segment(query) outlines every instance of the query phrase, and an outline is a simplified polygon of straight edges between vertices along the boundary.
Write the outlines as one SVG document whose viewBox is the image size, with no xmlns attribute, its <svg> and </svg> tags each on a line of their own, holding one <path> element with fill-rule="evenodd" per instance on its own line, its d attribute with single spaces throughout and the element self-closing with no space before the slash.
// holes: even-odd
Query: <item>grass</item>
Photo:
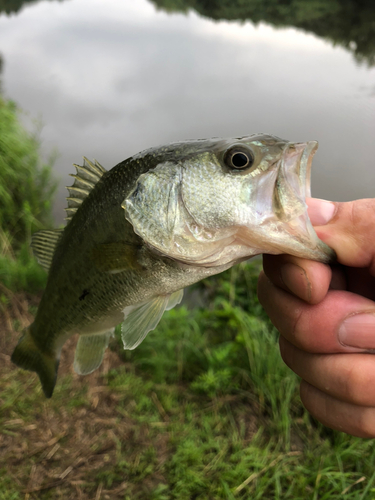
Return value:
<svg viewBox="0 0 375 500">
<path fill-rule="evenodd" d="M 278 349 L 278 336 L 259 304 L 256 294 L 256 279 L 259 269 L 259 264 L 241 264 L 236 268 L 196 286 L 195 290 L 200 292 L 201 297 L 195 297 L 199 302 L 206 301 L 205 307 L 190 310 L 185 306 L 171 311 L 166 317 L 157 331 L 149 333 L 149 338 L 134 351 L 119 351 L 125 361 L 132 362 L 155 382 L 180 383 L 188 383 L 190 391 L 212 398 L 233 394 L 239 394 L 256 402 L 261 413 L 271 417 L 276 432 L 282 433 L 288 442 L 291 419 L 297 416 L 300 407 L 297 394 L 298 381 L 281 360 Z"/>
<path fill-rule="evenodd" d="M 185 305 L 168 312 L 157 329 L 135 351 L 123 351 L 118 341 L 113 343 L 101 369 L 88 377 L 77 377 L 71 368 L 75 342 L 69 341 L 64 349 L 61 372 L 53 399 L 45 400 L 35 376 L 12 368 L 8 358 L 0 372 L 0 465 L 0 500 L 21 499 L 150 499 L 154 500 L 191 499 L 348 499 L 365 500 L 375 498 L 374 443 L 331 431 L 314 422 L 302 408 L 298 395 L 298 380 L 283 364 L 278 353 L 277 336 L 260 307 L 255 294 L 256 278 L 260 264 L 242 264 L 224 274 L 203 282 L 192 290 Z M 11 332 L 9 343 L 13 343 L 17 333 Z M 203 306 L 191 308 L 192 300 Z M 4 352 L 12 351 L 8 343 Z"/>
<path fill-rule="evenodd" d="M 5 288 L 14 292 L 22 292 L 36 293 L 41 291 L 45 287 L 47 274 L 46 273 L 37 262 L 35 258 L 31 254 L 31 249 L 24 243 L 17 253 L 17 259 L 10 255 L 0 255 L 0 282 Z M 0 290 L 0 299 L 5 296 L 5 293 L 1 294 L 1 288 Z"/>
</svg>

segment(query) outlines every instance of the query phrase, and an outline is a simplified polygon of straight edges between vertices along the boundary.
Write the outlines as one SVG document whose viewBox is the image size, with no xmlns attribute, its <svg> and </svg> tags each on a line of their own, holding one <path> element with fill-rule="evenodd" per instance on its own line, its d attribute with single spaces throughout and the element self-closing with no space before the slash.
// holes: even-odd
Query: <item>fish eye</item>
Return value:
<svg viewBox="0 0 375 500">
<path fill-rule="evenodd" d="M 239 147 L 235 147 L 227 150 L 224 157 L 224 160 L 227 166 L 233 169 L 240 170 L 248 168 L 252 166 L 254 162 L 254 157 L 251 151 L 247 149 Z"/>
</svg>

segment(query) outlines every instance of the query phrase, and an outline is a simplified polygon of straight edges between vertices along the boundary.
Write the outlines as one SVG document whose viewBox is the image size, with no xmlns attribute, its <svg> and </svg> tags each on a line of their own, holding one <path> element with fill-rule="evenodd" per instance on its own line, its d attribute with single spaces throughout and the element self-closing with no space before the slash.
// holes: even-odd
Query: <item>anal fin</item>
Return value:
<svg viewBox="0 0 375 500">
<path fill-rule="evenodd" d="M 125 349 L 131 350 L 136 348 L 144 339 L 151 330 L 155 329 L 161 318 L 165 310 L 169 310 L 182 301 L 183 294 L 183 290 L 180 290 L 169 295 L 162 295 L 156 297 L 147 303 L 135 306 L 129 306 L 124 309 L 124 314 L 125 320 L 122 325 L 122 339 Z"/>
<path fill-rule="evenodd" d="M 81 335 L 78 340 L 75 352 L 74 364 L 73 365 L 75 372 L 81 375 L 86 375 L 93 372 L 101 365 L 106 348 L 107 349 L 110 337 L 113 335 L 114 329 L 102 334 L 88 335 Z"/>
</svg>

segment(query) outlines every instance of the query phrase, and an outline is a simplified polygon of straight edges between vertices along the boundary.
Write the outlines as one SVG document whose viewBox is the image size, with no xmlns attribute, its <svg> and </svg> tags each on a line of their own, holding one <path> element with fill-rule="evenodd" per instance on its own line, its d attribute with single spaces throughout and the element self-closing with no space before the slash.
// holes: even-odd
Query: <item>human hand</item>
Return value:
<svg viewBox="0 0 375 500">
<path fill-rule="evenodd" d="M 331 267 L 320 263 L 285 255 L 274 256 L 264 255 L 264 271 L 260 276 L 258 284 L 259 300 L 280 333 L 280 349 L 284 362 L 302 378 L 300 393 L 303 404 L 312 415 L 326 426 L 360 437 L 375 437 L 375 232 L 375 199 L 358 200 L 346 203 L 334 203 L 310 198 L 308 202 L 310 218 L 319 237 L 336 251 L 338 264 Z"/>
</svg>

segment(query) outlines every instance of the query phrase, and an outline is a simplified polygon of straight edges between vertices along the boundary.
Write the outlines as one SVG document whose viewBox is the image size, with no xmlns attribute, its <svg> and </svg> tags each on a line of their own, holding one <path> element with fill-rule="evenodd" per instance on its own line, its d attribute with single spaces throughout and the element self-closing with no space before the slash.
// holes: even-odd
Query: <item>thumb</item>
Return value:
<svg viewBox="0 0 375 500">
<path fill-rule="evenodd" d="M 375 273 L 375 199 L 362 199 L 349 202 L 333 202 L 311 198 L 307 200 L 309 217 L 319 238 L 332 248 L 334 249 L 337 255 L 338 262 L 344 265 L 352 267 L 371 267 L 370 272 Z"/>
</svg>

